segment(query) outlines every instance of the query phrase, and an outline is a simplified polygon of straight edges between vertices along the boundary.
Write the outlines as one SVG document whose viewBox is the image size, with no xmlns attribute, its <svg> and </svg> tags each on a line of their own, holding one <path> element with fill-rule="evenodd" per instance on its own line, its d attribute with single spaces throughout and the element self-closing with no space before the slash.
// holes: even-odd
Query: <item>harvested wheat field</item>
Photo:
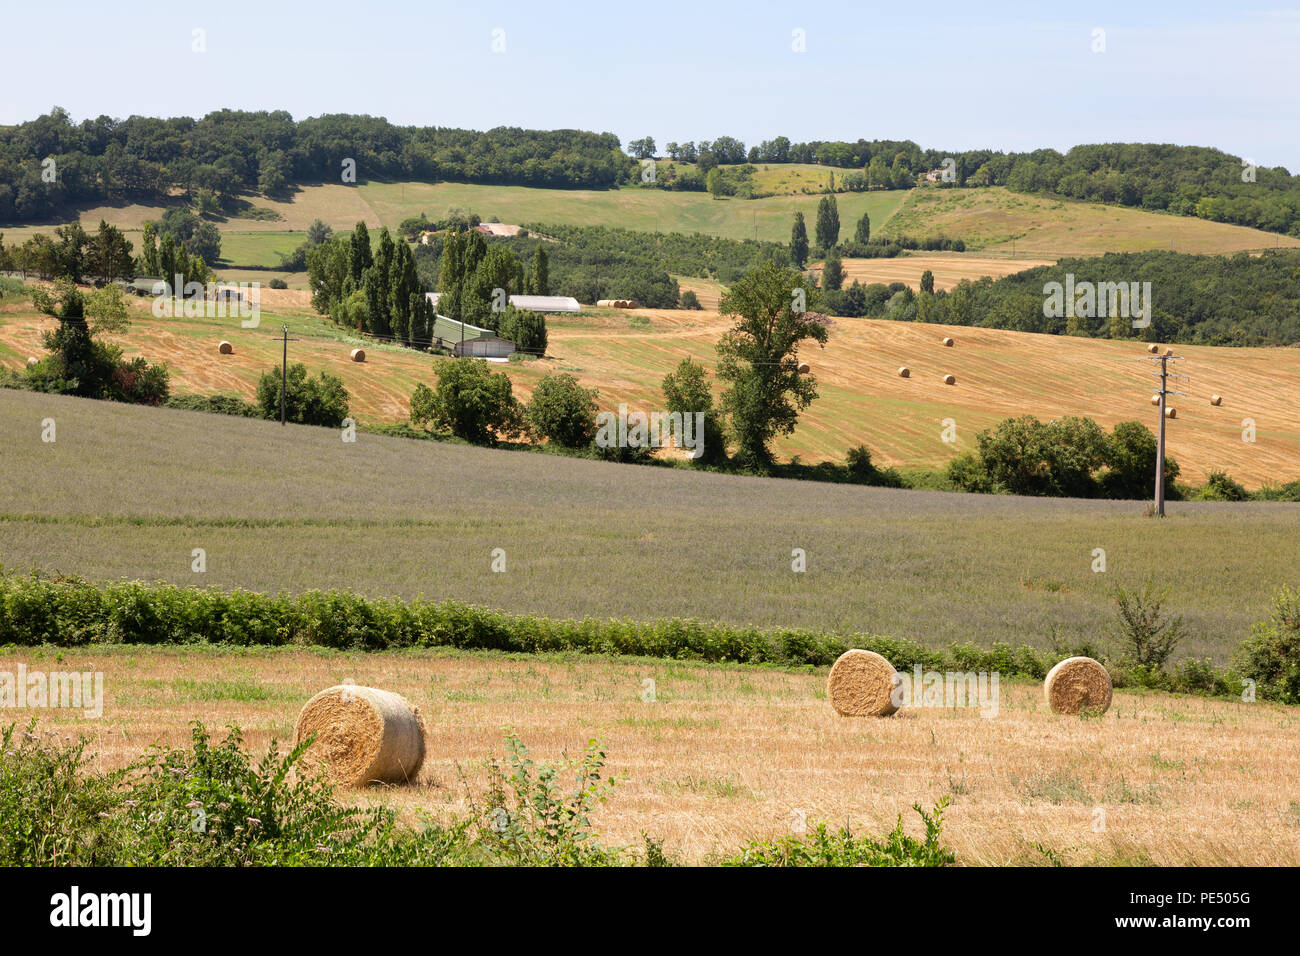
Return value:
<svg viewBox="0 0 1300 956">
<path fill-rule="evenodd" d="M 467 811 L 467 794 L 484 784 L 483 761 L 502 755 L 502 726 L 512 727 L 540 761 L 578 756 L 592 736 L 604 746 L 618 787 L 594 819 L 596 830 L 612 843 L 639 844 L 643 829 L 682 858 L 703 863 L 752 838 L 782 836 L 801 817 L 881 834 L 902 814 L 909 833 L 920 830 L 911 803 L 928 807 L 947 794 L 944 838 L 964 864 L 1045 864 L 1049 850 L 1068 864 L 1300 864 L 1300 710 L 1277 705 L 1117 691 L 1110 712 L 1096 720 L 1051 715 L 1038 684 L 1003 684 L 997 717 L 983 719 L 975 709 L 905 708 L 890 718 L 844 718 L 826 700 L 826 669 L 806 672 L 622 658 L 508 656 L 448 651 L 362 654 L 319 651 L 115 648 L 58 652 L 58 668 L 104 671 L 104 716 L 96 721 L 62 711 L 40 712 L 41 727 L 90 736 L 100 767 L 124 766 L 154 743 L 185 744 L 193 717 L 215 731 L 238 722 L 255 753 L 274 735 L 287 747 L 298 710 L 316 689 L 349 679 L 398 692 L 420 709 L 429 726 L 428 751 L 416 785 L 348 792 L 354 802 L 382 801 L 448 818 Z M 0 667 L 56 667 L 54 650 L 0 653 Z"/>
<path fill-rule="evenodd" d="M 1055 264 L 1055 259 L 1036 257 L 1025 258 L 991 257 L 957 253 L 929 253 L 888 258 L 866 259 L 846 258 L 841 260 L 845 273 L 845 284 L 858 280 L 862 284 L 902 282 L 919 292 L 922 273 L 928 269 L 933 273 L 936 291 L 951 291 L 963 280 L 975 281 L 985 276 L 996 279 L 1035 267 Z M 821 263 L 813 266 L 820 276 Z"/>
<path fill-rule="evenodd" d="M 820 397 L 801 415 L 795 434 L 773 443 L 780 458 L 800 457 L 803 461 L 842 460 L 847 449 L 865 441 L 878 465 L 936 469 L 975 446 L 975 434 L 1007 417 L 1031 412 L 1043 420 L 1068 415 L 1090 417 L 1106 428 L 1134 418 L 1156 428 L 1149 402 L 1153 382 L 1145 344 L 966 327 L 835 318 L 826 348 L 806 347 L 798 357 L 812 366 Z M 348 389 L 353 417 L 363 425 L 406 421 L 414 386 L 433 383 L 440 358 L 355 336 L 311 312 L 307 292 L 262 290 L 263 308 L 258 328 L 241 329 L 238 318 L 154 318 L 145 301 L 135 301 L 130 330 L 112 338 L 126 354 L 168 364 L 174 394 L 223 392 L 254 400 L 259 376 L 281 362 L 280 326 L 290 325 L 290 360 L 338 376 Z M 1180 463 L 1182 480 L 1201 484 L 1213 470 L 1224 470 L 1250 489 L 1300 478 L 1300 425 L 1292 411 L 1300 402 L 1300 349 L 1178 346 L 1177 371 L 1190 377 L 1178 387 L 1188 394 L 1167 434 L 1168 452 Z M 538 380 L 548 373 L 569 372 L 598 393 L 601 408 L 659 409 L 663 377 L 688 355 L 714 376 L 717 341 L 732 322 L 715 311 L 590 309 L 577 316 L 551 316 L 546 358 L 500 366 L 511 377 L 516 396 L 527 402 Z M 56 322 L 23 304 L 0 305 L 0 364 L 16 369 L 43 352 L 39 334 Z M 942 441 L 943 419 L 956 422 L 956 441 Z M 1244 419 L 1254 422 L 1255 442 L 1243 441 Z M 216 355 L 221 340 L 232 342 L 233 355 Z M 352 349 L 365 349 L 365 363 L 351 360 Z M 945 349 L 942 338 L 953 337 L 959 346 Z M 956 384 L 945 388 L 942 377 L 952 374 Z"/>
</svg>

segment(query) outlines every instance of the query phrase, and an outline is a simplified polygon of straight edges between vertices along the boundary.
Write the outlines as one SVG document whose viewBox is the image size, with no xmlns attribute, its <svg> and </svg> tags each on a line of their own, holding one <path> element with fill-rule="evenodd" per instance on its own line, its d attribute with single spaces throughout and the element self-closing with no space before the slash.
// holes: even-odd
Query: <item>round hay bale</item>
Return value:
<svg viewBox="0 0 1300 956">
<path fill-rule="evenodd" d="M 371 782 L 410 782 L 416 777 L 425 755 L 423 722 L 417 709 L 399 695 L 380 689 L 344 683 L 316 693 L 301 710 L 295 726 L 295 740 L 298 745 L 314 732 L 316 739 L 301 759 L 304 767 L 311 770 L 321 767 L 332 782 L 347 786 L 361 786 Z"/>
<path fill-rule="evenodd" d="M 1154 406 L 1159 406 L 1160 402 L 1160 397 L 1157 393 L 1151 396 L 1151 404 Z"/>
<path fill-rule="evenodd" d="M 1157 354 L 1159 350 L 1158 345 L 1154 344 L 1150 344 L 1147 349 L 1149 353 L 1153 354 Z"/>
<path fill-rule="evenodd" d="M 39 364 L 39 360 L 34 357 L 29 357 L 26 364 L 29 368 L 38 364 Z"/>
<path fill-rule="evenodd" d="M 1221 406 L 1222 400 L 1222 396 L 1216 394 L 1211 396 L 1210 401 L 1211 406 Z"/>
<path fill-rule="evenodd" d="M 355 362 L 364 362 L 366 357 L 364 349 L 356 348 L 350 351 L 351 360 Z"/>
<path fill-rule="evenodd" d="M 889 716 L 898 709 L 891 698 L 896 682 L 895 669 L 884 657 L 874 652 L 854 648 L 840 656 L 832 666 L 828 681 L 828 696 L 833 707 L 841 716 Z"/>
<path fill-rule="evenodd" d="M 1164 355 L 1171 358 L 1174 354 L 1174 350 L 1170 347 L 1171 348 L 1166 348 Z"/>
<path fill-rule="evenodd" d="M 904 366 L 899 368 L 897 373 L 899 377 L 906 378 L 910 377 L 910 370 L 908 367 Z"/>
<path fill-rule="evenodd" d="M 1176 419 L 1177 415 L 1177 411 L 1176 408 L 1165 408 L 1165 416 L 1169 419 Z"/>
<path fill-rule="evenodd" d="M 953 347 L 955 341 L 950 337 L 943 337 L 942 342 L 943 346 L 948 347 Z"/>
<path fill-rule="evenodd" d="M 1050 708 L 1057 713 L 1076 716 L 1084 711 L 1103 713 L 1109 708 L 1112 698 L 1112 683 L 1106 668 L 1096 660 L 1083 656 L 1076 656 L 1064 660 L 1055 665 L 1047 674 L 1044 683 L 1045 698 Z"/>
<path fill-rule="evenodd" d="M 806 363 L 800 363 L 798 366 L 798 372 L 802 374 L 806 374 L 810 372 L 810 365 Z"/>
<path fill-rule="evenodd" d="M 956 380 L 954 376 L 950 374 L 946 374 L 943 379 L 944 384 L 949 385 L 954 385 Z"/>
<path fill-rule="evenodd" d="M 228 355 L 233 353 L 233 345 L 229 342 L 224 340 L 219 343 L 218 350 L 219 354 Z"/>
</svg>

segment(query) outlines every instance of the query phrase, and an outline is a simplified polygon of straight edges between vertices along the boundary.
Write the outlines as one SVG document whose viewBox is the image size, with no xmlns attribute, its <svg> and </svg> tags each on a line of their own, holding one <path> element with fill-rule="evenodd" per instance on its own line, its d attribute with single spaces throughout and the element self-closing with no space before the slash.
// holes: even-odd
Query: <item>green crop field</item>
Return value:
<svg viewBox="0 0 1300 956">
<path fill-rule="evenodd" d="M 1175 503 L 1164 523 L 1143 517 L 1141 503 L 971 496 L 718 475 L 362 435 L 346 444 L 338 431 L 0 390 L 0 416 L 7 434 L 0 480 L 0 562 L 9 572 L 37 568 L 105 580 L 125 578 L 266 591 L 347 588 L 369 596 L 446 598 L 554 617 L 694 618 L 912 638 L 928 644 L 1002 641 L 1050 646 L 1053 639 L 1105 641 L 1114 613 L 1108 590 L 1152 580 L 1170 588 L 1169 608 L 1186 616 L 1190 635 L 1179 653 L 1223 659 L 1266 611 L 1273 590 L 1300 577 L 1300 509 L 1284 504 Z M 58 427 L 54 444 L 41 441 L 42 422 L 51 417 Z M 807 572 L 791 571 L 791 552 L 806 551 Z M 490 570 L 495 548 L 506 551 L 506 573 Z M 204 574 L 190 570 L 196 547 L 207 554 Z M 1096 548 L 1106 549 L 1107 571 L 1092 571 Z"/>
</svg>

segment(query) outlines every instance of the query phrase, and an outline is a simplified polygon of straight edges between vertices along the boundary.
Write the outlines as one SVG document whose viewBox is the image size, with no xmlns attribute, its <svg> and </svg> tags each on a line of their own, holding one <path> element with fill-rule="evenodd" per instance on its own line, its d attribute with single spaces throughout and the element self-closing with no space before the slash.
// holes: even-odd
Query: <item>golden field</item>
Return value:
<svg viewBox="0 0 1300 956">
<path fill-rule="evenodd" d="M 973 447 L 976 433 L 1007 417 L 1029 412 L 1045 419 L 1067 415 L 1089 416 L 1106 427 L 1134 418 L 1155 429 L 1151 369 L 1142 343 L 866 319 L 834 318 L 827 347 L 802 353 L 818 380 L 820 398 L 802 414 L 795 434 L 776 443 L 777 454 L 810 462 L 842 459 L 847 448 L 866 442 L 879 464 L 934 469 Z M 285 323 L 299 340 L 291 344 L 290 359 L 341 376 L 352 398 L 352 412 L 362 424 L 405 421 L 415 384 L 433 382 L 438 358 L 353 337 L 312 312 L 306 292 L 262 289 L 264 309 L 258 329 L 241 329 L 237 319 L 154 318 L 145 301 L 135 301 L 131 328 L 118 339 L 126 353 L 169 364 L 174 394 L 223 392 L 254 398 L 258 377 L 281 361 L 280 326 Z M 1188 397 L 1173 400 L 1179 415 L 1168 428 L 1168 449 L 1182 467 L 1182 480 L 1199 483 L 1213 470 L 1224 470 L 1250 488 L 1300 478 L 1300 349 L 1180 346 L 1177 370 L 1191 379 L 1175 386 Z M 686 355 L 714 370 L 714 345 L 730 323 L 715 311 L 585 309 L 580 315 L 550 317 L 548 355 L 542 360 L 496 366 L 511 375 L 517 395 L 525 401 L 542 374 L 567 371 L 598 391 L 600 407 L 660 408 L 662 379 Z M 55 322 L 22 303 L 0 303 L 0 361 L 14 369 L 41 353 L 40 332 Z M 945 418 L 956 423 L 956 442 L 941 440 Z M 348 352 L 358 344 L 368 351 L 365 364 L 352 363 Z M 234 343 L 234 355 L 217 356 L 216 345 L 223 338 Z M 1256 442 L 1243 442 L 1243 421 L 1254 421 Z M 897 376 L 900 365 L 912 369 L 908 380 Z M 1208 404 L 1212 394 L 1224 396 L 1220 407 Z M 940 345 L 946 335 L 956 340 L 953 349 Z M 955 386 L 942 384 L 944 374 L 955 375 Z"/>
<path fill-rule="evenodd" d="M 705 863 L 751 839 L 784 836 L 800 818 L 877 834 L 891 828 L 900 812 L 910 833 L 921 829 L 911 804 L 928 807 L 945 794 L 953 800 L 945 819 L 945 839 L 964 864 L 1046 864 L 1051 853 L 1067 864 L 1286 865 L 1300 864 L 1300 752 L 1294 745 L 1300 710 L 1276 705 L 1119 691 L 1105 717 L 1088 721 L 1051 715 L 1036 684 L 1003 684 L 998 716 L 984 719 L 973 709 L 908 708 L 889 719 L 841 719 L 825 700 L 825 673 L 628 658 L 520 656 L 443 651 L 363 653 L 313 651 L 121 648 L 0 651 L 0 666 L 104 672 L 105 714 L 97 721 L 63 711 L 40 712 L 42 728 L 89 736 L 100 767 L 122 767 L 154 744 L 186 745 L 190 719 L 201 719 L 212 731 L 237 722 L 255 753 L 273 737 L 289 740 L 298 710 L 315 691 L 347 679 L 400 692 L 422 710 L 429 728 L 427 761 L 415 785 L 353 792 L 349 800 L 381 800 L 446 819 L 463 814 L 485 781 L 484 760 L 502 756 L 502 727 L 512 727 L 540 761 L 579 756 L 589 737 L 602 743 L 618 787 L 593 822 L 609 843 L 639 845 L 643 830 L 679 859 Z M 642 701 L 647 680 L 654 680 L 655 702 Z M 33 711 L 11 711 L 5 719 L 25 721 Z"/>
</svg>

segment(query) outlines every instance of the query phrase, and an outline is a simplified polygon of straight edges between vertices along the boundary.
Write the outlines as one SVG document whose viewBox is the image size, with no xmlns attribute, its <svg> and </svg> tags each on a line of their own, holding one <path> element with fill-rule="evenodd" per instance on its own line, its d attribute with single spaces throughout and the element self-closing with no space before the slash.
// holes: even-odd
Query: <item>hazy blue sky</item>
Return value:
<svg viewBox="0 0 1300 956">
<path fill-rule="evenodd" d="M 6 77 L 0 88 L 0 124 L 30 119 L 58 104 L 80 119 L 101 115 L 201 115 L 215 108 L 286 109 L 298 118 L 328 112 L 371 113 L 398 123 L 484 129 L 501 125 L 612 131 L 624 141 L 649 134 L 659 143 L 733 135 L 750 145 L 783 133 L 793 139 L 909 138 L 934 148 L 1061 149 L 1083 142 L 1146 141 L 1215 146 L 1268 166 L 1300 167 L 1300 8 L 1189 2 L 1052 4 L 1007 2 L 898 4 L 809 3 L 543 2 L 452 5 L 428 2 L 325 0 L 304 4 L 231 0 L 222 3 L 126 2 L 21 3 L 5 0 L 0 17 L 0 57 Z M 206 30 L 206 53 L 192 52 L 194 29 Z M 793 30 L 806 30 L 806 53 L 792 51 Z M 505 52 L 493 53 L 493 29 L 504 30 Z M 1096 28 L 1105 30 L 1105 52 L 1092 52 Z"/>
</svg>

